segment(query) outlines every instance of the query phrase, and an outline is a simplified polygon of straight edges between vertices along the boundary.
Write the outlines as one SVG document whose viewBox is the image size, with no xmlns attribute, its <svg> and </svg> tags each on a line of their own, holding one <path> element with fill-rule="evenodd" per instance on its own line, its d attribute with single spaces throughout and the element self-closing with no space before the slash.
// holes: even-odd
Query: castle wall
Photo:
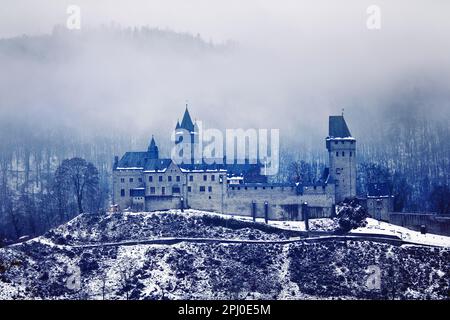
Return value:
<svg viewBox="0 0 450 320">
<path fill-rule="evenodd" d="M 186 205 L 191 208 L 194 209 L 210 211 L 222 212 L 224 202 L 226 195 L 226 172 L 219 171 L 207 172 L 201 171 L 203 172 L 190 172 L 186 174 L 187 185 L 185 191 L 185 195 Z"/>
<path fill-rule="evenodd" d="M 180 196 L 147 196 L 145 199 L 145 210 L 148 211 L 162 211 L 172 209 L 180 209 L 181 205 Z"/>
<path fill-rule="evenodd" d="M 144 171 L 145 191 L 145 195 L 153 197 L 156 196 L 181 196 L 183 193 L 183 187 L 186 182 L 186 176 L 177 166 L 172 163 L 165 171 L 156 172 Z"/>
<path fill-rule="evenodd" d="M 367 208 L 369 215 L 375 219 L 385 221 L 389 221 L 389 213 L 393 211 L 393 197 L 392 197 L 369 198 L 371 197 L 367 198 Z"/>
<path fill-rule="evenodd" d="M 321 217 L 330 217 L 332 208 L 334 203 L 334 196 L 331 190 L 325 190 L 321 193 L 317 193 L 298 195 L 294 187 L 287 186 L 287 187 L 276 186 L 272 187 L 268 186 L 265 187 L 261 186 L 248 186 L 246 190 L 245 185 L 228 188 L 226 200 L 224 206 L 224 213 L 237 215 L 252 216 L 252 211 L 253 201 L 256 205 L 256 216 L 265 218 L 265 201 L 268 205 L 268 218 L 275 220 L 302 220 L 304 219 L 301 207 L 303 203 L 307 202 L 310 212 L 310 218 Z"/>
<path fill-rule="evenodd" d="M 185 208 L 219 212 L 229 214 L 252 216 L 253 201 L 256 205 L 256 216 L 265 218 L 265 202 L 268 202 L 268 218 L 278 220 L 303 220 L 304 218 L 301 207 L 303 203 L 307 202 L 309 209 L 309 218 L 331 217 L 334 200 L 334 185 L 330 184 L 325 187 L 319 186 L 304 187 L 302 194 L 298 194 L 295 186 L 286 185 L 256 184 L 226 185 L 226 172 L 220 171 L 209 172 L 205 171 L 193 172 L 182 172 L 176 165 L 172 165 L 163 172 L 144 172 L 137 170 L 117 170 L 113 172 L 115 202 L 123 209 L 141 207 L 148 211 L 155 211 L 181 208 L 181 198 Z M 133 204 L 129 189 L 145 187 L 145 201 L 143 205 L 140 200 Z M 125 192 L 124 196 L 121 195 L 121 189 Z M 174 187 L 180 191 L 174 193 Z"/>
<path fill-rule="evenodd" d="M 329 151 L 329 158 L 330 174 L 334 181 L 336 193 L 336 202 L 342 201 L 346 198 L 352 198 L 356 196 L 356 141 L 353 139 L 342 139 L 337 138 L 327 140 L 327 147 Z"/>
<path fill-rule="evenodd" d="M 420 231 L 423 224 L 426 228 L 426 232 L 430 233 L 443 235 L 450 236 L 450 216 L 441 216 L 433 214 L 407 213 L 399 213 L 389 212 L 389 223 L 390 223 L 405 227 L 413 230 Z"/>
<path fill-rule="evenodd" d="M 142 186 L 143 182 L 143 176 L 141 170 L 132 170 L 128 169 L 126 170 L 120 169 L 122 170 L 113 170 L 113 203 L 119 205 L 121 209 L 125 209 L 131 206 L 132 202 L 132 198 L 130 194 L 130 190 Z M 123 194 L 121 193 L 123 189 Z"/>
</svg>

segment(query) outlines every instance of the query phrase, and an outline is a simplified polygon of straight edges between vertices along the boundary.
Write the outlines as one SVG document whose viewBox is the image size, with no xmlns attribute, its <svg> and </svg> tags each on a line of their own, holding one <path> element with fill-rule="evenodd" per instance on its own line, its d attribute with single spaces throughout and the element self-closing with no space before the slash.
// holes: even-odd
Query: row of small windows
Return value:
<svg viewBox="0 0 450 320">
<path fill-rule="evenodd" d="M 216 181 L 216 177 L 215 175 L 211 175 L 209 180 L 213 182 Z M 172 176 L 167 176 L 167 180 L 168 182 L 172 182 L 174 177 Z M 181 181 L 181 177 L 179 176 L 175 176 L 175 180 L 176 182 L 180 182 Z M 203 181 L 208 181 L 208 175 L 203 175 Z M 189 176 L 189 180 L 190 182 L 194 181 L 194 176 L 192 175 Z M 163 176 L 158 176 L 158 180 L 159 182 L 163 182 Z M 149 176 L 148 179 L 149 182 L 153 182 L 153 176 Z M 129 182 L 132 183 L 134 182 L 134 178 L 129 178 Z M 122 178 L 120 179 L 121 183 L 125 183 L 125 178 Z M 142 178 L 138 178 L 138 181 L 141 182 L 144 180 Z M 221 179 L 224 177 L 221 175 L 219 175 L 219 179 Z"/>
<path fill-rule="evenodd" d="M 171 176 L 167 176 L 167 180 L 168 182 L 172 182 L 173 181 L 173 177 Z M 180 176 L 176 176 L 175 178 L 176 182 L 180 182 L 181 181 L 181 177 Z M 163 181 L 163 176 L 158 176 L 158 181 L 161 182 Z M 149 182 L 153 182 L 153 176 L 149 176 Z"/>
<path fill-rule="evenodd" d="M 172 193 L 174 194 L 181 193 L 180 187 L 172 187 Z M 154 187 L 150 187 L 149 190 L 150 194 L 156 194 L 156 188 Z M 199 189 L 200 192 L 206 192 L 206 187 L 204 186 L 200 186 Z M 161 194 L 164 195 L 166 194 L 166 187 L 161 187 Z M 120 195 L 122 196 L 120 197 L 125 197 L 126 191 L 125 193 L 125 189 L 121 189 Z M 208 192 L 212 192 L 213 191 L 212 186 L 208 186 L 207 188 Z M 188 185 L 187 190 L 188 192 L 192 192 L 192 187 Z M 132 189 L 130 189 L 129 191 L 129 195 L 131 198 L 132 194 Z"/>
<path fill-rule="evenodd" d="M 230 188 L 233 190 L 238 189 L 236 190 L 241 190 L 241 188 L 245 189 L 243 190 L 248 190 L 249 188 L 250 187 L 234 187 L 234 186 Z M 272 190 L 275 188 L 272 186 L 268 187 L 264 186 L 263 187 L 259 187 L 264 190 L 265 190 L 269 188 Z M 255 190 L 258 190 L 258 187 L 256 186 L 252 188 Z M 295 187 L 290 187 L 291 190 L 295 189 L 293 188 Z"/>
<path fill-rule="evenodd" d="M 345 151 L 342 151 L 341 154 L 343 158 L 345 155 Z M 350 158 L 351 156 L 352 158 L 353 154 L 350 150 L 349 155 Z M 336 152 L 336 157 L 339 157 L 339 152 Z"/>
<path fill-rule="evenodd" d="M 351 139 L 350 144 L 354 144 L 355 142 L 356 141 L 352 140 Z M 335 145 L 337 145 L 339 141 L 335 141 Z M 341 141 L 341 144 L 344 144 L 345 142 L 346 141 Z"/>
<path fill-rule="evenodd" d="M 134 182 L 134 178 L 129 178 L 129 182 L 132 183 Z M 122 184 L 123 183 L 125 182 L 125 178 L 121 178 L 120 180 Z M 142 182 L 143 180 L 142 178 L 138 178 L 138 182 Z"/>
</svg>

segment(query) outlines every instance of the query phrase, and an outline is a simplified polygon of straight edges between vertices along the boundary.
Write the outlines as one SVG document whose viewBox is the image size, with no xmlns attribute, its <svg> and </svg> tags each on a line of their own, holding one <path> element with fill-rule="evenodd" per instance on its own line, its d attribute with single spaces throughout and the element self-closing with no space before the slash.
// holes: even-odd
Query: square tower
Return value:
<svg viewBox="0 0 450 320">
<path fill-rule="evenodd" d="M 353 139 L 343 116 L 329 116 L 329 135 L 326 139 L 326 146 L 329 153 L 329 158 L 330 176 L 335 185 L 335 198 L 336 203 L 342 201 L 346 198 L 352 198 L 356 196 L 356 139 Z"/>
</svg>

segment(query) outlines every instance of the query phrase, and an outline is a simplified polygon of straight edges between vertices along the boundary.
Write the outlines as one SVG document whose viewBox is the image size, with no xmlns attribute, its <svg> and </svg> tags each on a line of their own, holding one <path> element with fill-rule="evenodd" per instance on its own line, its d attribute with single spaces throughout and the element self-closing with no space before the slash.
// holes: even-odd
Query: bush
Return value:
<svg viewBox="0 0 450 320">
<path fill-rule="evenodd" d="M 366 218 L 370 217 L 367 211 L 362 205 L 360 205 L 358 200 L 355 198 L 353 199 L 347 199 L 337 205 L 337 218 L 339 226 L 338 233 L 346 233 L 352 230 L 357 228 L 366 226 L 367 224 Z"/>
</svg>

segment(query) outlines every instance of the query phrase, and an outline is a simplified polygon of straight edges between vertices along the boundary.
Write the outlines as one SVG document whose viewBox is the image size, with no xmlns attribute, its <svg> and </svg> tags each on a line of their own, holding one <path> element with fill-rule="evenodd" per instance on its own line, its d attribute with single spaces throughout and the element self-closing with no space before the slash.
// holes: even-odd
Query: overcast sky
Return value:
<svg viewBox="0 0 450 320">
<path fill-rule="evenodd" d="M 450 22 L 448 18 L 450 3 L 445 0 L 426 1 L 414 0 L 375 1 L 355 0 L 334 1 L 330 0 L 305 1 L 297 0 L 226 0 L 94 0 L 15 0 L 2 3 L 0 13 L 0 36 L 7 37 L 25 34 L 45 33 L 50 31 L 55 24 L 65 24 L 67 6 L 71 4 L 78 5 L 82 10 L 83 25 L 90 26 L 109 23 L 113 21 L 125 26 L 148 25 L 158 27 L 167 27 L 175 30 L 201 34 L 205 37 L 217 40 L 235 39 L 246 40 L 267 40 L 266 34 L 277 35 L 286 31 L 299 36 L 306 33 L 316 38 L 337 35 L 352 37 L 365 30 L 366 8 L 370 5 L 378 5 L 382 10 L 383 26 L 384 32 L 389 33 L 393 36 L 405 36 L 419 40 L 424 36 L 439 36 L 448 35 Z"/>
<path fill-rule="evenodd" d="M 328 114 L 339 113 L 344 106 L 349 118 L 355 122 L 362 117 L 369 117 L 386 109 L 394 95 L 409 95 L 411 88 L 423 86 L 426 95 L 439 96 L 438 102 L 429 100 L 431 105 L 448 115 L 448 97 L 450 78 L 450 0 L 425 1 L 411 0 L 368 1 L 362 0 L 347 1 L 253 0 L 69 0 L 14 0 L 0 3 L 0 38 L 50 33 L 55 25 L 65 25 L 67 17 L 66 9 L 69 4 L 80 5 L 83 30 L 114 22 L 124 27 L 148 26 L 201 35 L 204 40 L 220 43 L 230 40 L 237 42 L 240 52 L 227 58 L 188 65 L 174 65 L 163 69 L 161 61 L 147 69 L 146 57 L 124 52 L 124 61 L 133 60 L 134 67 L 143 72 L 138 76 L 130 71 L 129 65 L 115 59 L 103 61 L 104 65 L 92 65 L 90 59 L 80 57 L 67 66 L 77 72 L 65 74 L 51 66 L 11 67 L 11 61 L 0 61 L 0 65 L 10 68 L 10 74 L 0 76 L 0 81 L 4 81 L 3 93 L 12 106 L 21 85 L 19 98 L 32 92 L 37 104 L 45 105 L 49 91 L 60 95 L 61 102 L 66 94 L 77 108 L 82 108 L 76 96 L 89 104 L 89 117 L 95 119 L 104 118 L 106 109 L 113 121 L 127 119 L 130 125 L 138 130 L 165 125 L 181 116 L 183 103 L 187 98 L 191 101 L 194 117 L 203 117 L 205 121 L 228 127 L 263 126 L 279 128 L 289 123 L 291 132 L 297 130 L 297 124 L 307 129 L 325 128 Z M 366 26 L 368 5 L 378 5 L 381 10 L 381 30 L 368 30 Z M 48 77 L 48 87 L 43 90 L 42 79 L 34 81 L 24 80 L 31 67 L 34 75 L 42 73 Z M 66 92 L 78 75 L 84 85 L 76 94 Z M 108 106 L 99 105 L 98 90 L 111 94 Z M 127 86 L 114 82 L 114 75 L 105 76 L 102 72 L 113 69 Z M 95 69 L 100 67 L 100 73 L 93 74 L 92 79 L 82 78 Z M 221 123 L 217 123 L 218 112 L 223 110 Z M 166 119 L 155 120 L 164 110 Z M 355 130 L 363 130 L 365 126 L 354 125 Z M 119 98 L 116 93 L 122 90 Z"/>
</svg>

